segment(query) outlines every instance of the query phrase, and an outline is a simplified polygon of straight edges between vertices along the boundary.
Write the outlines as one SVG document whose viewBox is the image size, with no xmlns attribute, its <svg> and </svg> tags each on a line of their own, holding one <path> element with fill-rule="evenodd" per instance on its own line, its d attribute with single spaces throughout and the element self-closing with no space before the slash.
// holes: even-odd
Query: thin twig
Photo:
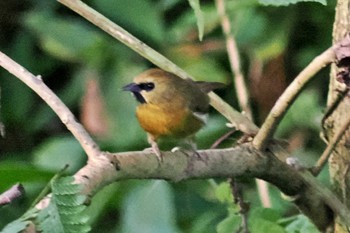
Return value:
<svg viewBox="0 0 350 233">
<path fill-rule="evenodd" d="M 282 119 L 286 112 L 303 88 L 307 82 L 311 80 L 318 71 L 335 60 L 335 55 L 332 47 L 331 47 L 315 58 L 293 81 L 287 88 L 277 101 L 267 117 L 253 141 L 253 145 L 259 150 L 264 150 L 267 144 L 272 137 L 279 123 Z"/>
<path fill-rule="evenodd" d="M 215 149 L 224 141 L 235 132 L 237 131 L 235 130 L 230 130 L 230 131 L 226 133 L 218 139 L 211 145 L 210 149 Z"/>
<path fill-rule="evenodd" d="M 253 115 L 251 107 L 249 103 L 249 98 L 248 89 L 245 82 L 245 79 L 241 70 L 240 58 L 238 49 L 236 41 L 231 31 L 231 24 L 225 8 L 225 0 L 216 0 L 216 6 L 218 13 L 221 18 L 221 23 L 222 27 L 226 40 L 226 46 L 230 64 L 232 70 L 234 75 L 234 80 L 237 97 L 240 108 L 243 110 L 245 116 L 246 116 L 253 121 Z M 262 205 L 266 208 L 271 208 L 271 201 L 268 192 L 268 184 L 262 180 L 256 179 L 256 183 L 259 195 Z"/>
<path fill-rule="evenodd" d="M 338 94 L 335 98 L 335 100 L 330 104 L 329 105 L 326 110 L 323 117 L 321 122 L 321 126 L 325 129 L 325 123 L 328 118 L 335 110 L 346 96 L 347 96 L 349 92 L 349 88 L 345 88 L 344 90 L 338 92 Z"/>
<path fill-rule="evenodd" d="M 329 157 L 333 151 L 336 146 L 344 135 L 345 131 L 349 128 L 350 124 L 350 117 L 340 128 L 339 130 L 332 139 L 332 140 L 328 145 L 313 168 L 312 169 L 312 173 L 316 176 L 319 174 L 327 162 Z"/>
<path fill-rule="evenodd" d="M 15 184 L 17 185 L 14 185 L 9 189 L 1 194 L 0 195 L 0 206 L 2 206 L 10 203 L 17 198 L 23 195 L 24 191 L 24 187 L 20 184 Z"/>
<path fill-rule="evenodd" d="M 234 203 L 239 205 L 240 209 L 240 211 L 239 212 L 242 218 L 242 223 L 241 228 L 239 231 L 239 232 L 243 231 L 243 233 L 250 233 L 248 225 L 248 214 L 250 207 L 249 203 L 244 201 L 241 185 L 239 183 L 235 178 L 230 178 L 229 181 L 231 188 L 234 200 Z"/>
<path fill-rule="evenodd" d="M 32 203 L 30 206 L 30 208 L 34 208 L 36 204 L 40 201 L 51 191 L 52 183 L 54 182 L 62 176 L 69 166 L 66 164 L 59 172 L 55 174 L 40 193 Z"/>
<path fill-rule="evenodd" d="M 226 13 L 225 4 L 224 0 L 216 0 L 216 6 L 218 13 L 221 18 L 221 24 L 226 40 L 226 46 L 230 64 L 232 70 L 234 74 L 234 81 L 239 105 L 249 119 L 253 119 L 252 115 L 252 111 L 249 102 L 249 97 L 246 84 L 245 83 L 243 74 L 241 70 L 240 59 L 239 52 L 237 46 L 236 41 L 231 31 L 231 26 L 229 18 Z"/>
<path fill-rule="evenodd" d="M 3 122 L 1 122 L 1 86 L 0 88 L 0 137 L 4 137 L 3 138 L 5 137 L 5 131 L 6 133 L 5 129 L 5 126 Z"/>
<path fill-rule="evenodd" d="M 57 0 L 61 3 L 74 11 L 104 31 L 123 43 L 154 64 L 163 69 L 177 75 L 182 78 L 192 78 L 191 76 L 168 59 L 147 45 L 107 18 L 84 3 L 79 0 Z M 212 92 L 208 94 L 211 99 L 211 105 L 232 123 L 236 126 L 236 128 L 245 133 L 250 135 L 254 135 L 257 133 L 258 127 L 236 110 L 226 103 L 218 96 Z"/>
<path fill-rule="evenodd" d="M 101 153 L 98 146 L 93 140 L 88 133 L 81 124 L 77 122 L 73 114 L 68 108 L 44 83 L 41 76 L 35 76 L 25 69 L 25 68 L 14 61 L 6 55 L 0 51 L 0 65 L 12 74 L 23 82 L 39 95 L 51 108 L 79 142 L 89 157 L 97 156 Z"/>
</svg>

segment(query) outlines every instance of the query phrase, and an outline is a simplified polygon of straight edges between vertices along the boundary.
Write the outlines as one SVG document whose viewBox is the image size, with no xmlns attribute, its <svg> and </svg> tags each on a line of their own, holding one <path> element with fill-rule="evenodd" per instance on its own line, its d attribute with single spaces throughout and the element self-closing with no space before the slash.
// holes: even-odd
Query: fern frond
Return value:
<svg viewBox="0 0 350 233">
<path fill-rule="evenodd" d="M 89 232 L 90 228 L 87 223 L 89 218 L 84 213 L 85 207 L 84 202 L 87 198 L 85 196 L 80 194 L 81 186 L 77 184 L 71 183 L 74 181 L 73 177 L 63 177 L 54 180 L 51 182 L 51 186 L 52 194 L 49 206 L 43 210 L 38 214 L 37 221 L 39 229 L 43 232 L 66 233 L 80 233 Z"/>
</svg>

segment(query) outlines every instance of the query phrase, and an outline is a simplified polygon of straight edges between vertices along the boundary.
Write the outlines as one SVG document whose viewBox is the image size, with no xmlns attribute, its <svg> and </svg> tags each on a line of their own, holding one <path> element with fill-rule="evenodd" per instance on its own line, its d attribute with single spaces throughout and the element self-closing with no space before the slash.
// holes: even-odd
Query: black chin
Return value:
<svg viewBox="0 0 350 233">
<path fill-rule="evenodd" d="M 135 95 L 136 100 L 142 104 L 146 103 L 146 102 L 142 95 L 138 92 L 133 92 L 134 97 Z"/>
</svg>

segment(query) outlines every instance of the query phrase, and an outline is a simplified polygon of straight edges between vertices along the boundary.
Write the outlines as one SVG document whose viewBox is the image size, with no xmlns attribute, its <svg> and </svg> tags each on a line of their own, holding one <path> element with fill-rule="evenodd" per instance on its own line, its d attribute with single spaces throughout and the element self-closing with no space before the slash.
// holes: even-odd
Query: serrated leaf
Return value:
<svg viewBox="0 0 350 233">
<path fill-rule="evenodd" d="M 199 40 L 202 41 L 203 36 L 204 32 L 204 18 L 203 13 L 200 7 L 200 3 L 199 0 L 188 0 L 190 5 L 194 11 L 194 13 L 196 18 L 198 31 L 199 36 Z"/>
<path fill-rule="evenodd" d="M 76 184 L 72 184 L 73 180 L 73 177 L 64 177 L 52 181 L 51 184 L 52 194 L 49 206 L 43 210 L 39 213 L 37 219 L 39 227 L 42 232 L 51 232 L 64 233 L 82 232 L 82 233 L 90 231 L 90 227 L 86 224 L 88 221 L 88 217 L 84 213 L 86 208 L 83 203 L 86 197 L 80 194 L 81 187 Z"/>
<path fill-rule="evenodd" d="M 264 5 L 282 6 L 286 6 L 291 4 L 295 4 L 301 2 L 314 2 L 319 3 L 323 5 L 327 5 L 327 1 L 325 0 L 259 0 L 259 4 L 260 3 Z"/>
<path fill-rule="evenodd" d="M 26 212 L 19 218 L 6 225 L 1 232 L 2 233 L 13 233 L 22 232 L 27 226 L 27 225 L 31 223 L 32 222 L 27 219 L 32 219 L 36 217 L 38 213 L 38 210 L 34 208 L 30 209 Z"/>
</svg>

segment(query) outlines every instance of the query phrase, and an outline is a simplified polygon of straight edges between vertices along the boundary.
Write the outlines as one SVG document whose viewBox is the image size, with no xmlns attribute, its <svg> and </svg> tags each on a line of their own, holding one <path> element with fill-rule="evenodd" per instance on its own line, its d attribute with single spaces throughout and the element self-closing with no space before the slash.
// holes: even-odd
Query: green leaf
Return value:
<svg viewBox="0 0 350 233">
<path fill-rule="evenodd" d="M 303 215 L 299 214 L 301 215 L 297 215 L 294 221 L 287 225 L 285 229 L 286 229 L 287 233 L 293 233 L 297 232 L 302 233 L 319 233 L 319 230 L 312 224 L 308 218 Z"/>
<path fill-rule="evenodd" d="M 218 218 L 218 214 L 213 211 L 208 211 L 195 218 L 195 220 L 194 220 L 190 231 L 188 232 L 193 233 L 213 232 L 215 232 L 215 227 L 216 219 Z"/>
<path fill-rule="evenodd" d="M 2 233 L 13 233 L 22 232 L 27 226 L 27 225 L 32 222 L 28 219 L 32 219 L 36 217 L 38 212 L 38 210 L 34 208 L 33 208 L 24 213 L 21 217 L 10 223 L 5 226 L 1 232 Z"/>
<path fill-rule="evenodd" d="M 173 202 L 173 195 L 169 184 L 164 181 L 156 181 L 152 182 L 148 182 L 132 191 L 124 204 L 122 220 L 123 223 L 122 228 L 122 232 L 133 233 L 137 233 L 141 232 L 146 233 L 170 233 L 179 232 L 176 226 L 175 209 Z"/>
<path fill-rule="evenodd" d="M 316 131 L 320 131 L 320 123 L 322 115 L 322 111 L 319 99 L 320 99 L 318 91 L 313 89 L 309 89 L 302 92 L 290 108 L 281 123 L 278 130 L 278 134 L 282 136 L 293 130 L 297 127 L 300 129 L 311 129 Z"/>
<path fill-rule="evenodd" d="M 259 0 L 259 4 L 260 3 L 264 5 L 282 6 L 286 6 L 291 4 L 295 4 L 301 2 L 315 2 L 319 3 L 323 5 L 327 5 L 327 1 L 325 0 Z"/>
<path fill-rule="evenodd" d="M 188 0 L 190 5 L 194 11 L 197 22 L 197 26 L 199 34 L 199 39 L 201 42 L 203 37 L 204 31 L 204 18 L 203 13 L 200 7 L 200 3 L 199 0 Z"/>
<path fill-rule="evenodd" d="M 72 137 L 68 136 L 66 137 L 62 137 L 50 138 L 42 143 L 34 152 L 33 163 L 37 166 L 44 169 L 53 171 L 57 171 L 64 167 L 67 163 L 69 166 L 67 170 L 70 172 L 73 172 L 80 168 L 85 158 L 83 154 L 83 150 L 78 142 Z"/>
<path fill-rule="evenodd" d="M 217 187 L 215 191 L 215 194 L 218 200 L 223 203 L 233 203 L 233 199 L 232 192 L 230 185 L 228 182 L 221 182 Z"/>
<path fill-rule="evenodd" d="M 237 232 L 241 225 L 241 216 L 237 215 L 239 214 L 234 214 L 230 213 L 228 217 L 226 218 L 221 222 L 217 225 L 217 233 L 228 233 Z"/>
<path fill-rule="evenodd" d="M 100 44 L 102 40 L 101 36 L 87 27 L 77 20 L 66 18 L 60 18 L 50 13 L 37 11 L 29 14 L 24 18 L 26 26 L 38 35 L 43 48 L 52 55 L 63 60 L 78 61 L 83 61 L 90 57 L 89 51 Z"/>
<path fill-rule="evenodd" d="M 52 195 L 51 197 L 49 206 L 40 212 L 39 213 L 37 219 L 39 227 L 42 232 L 69 233 L 81 232 L 82 233 L 90 231 L 90 226 L 87 225 L 88 218 L 83 211 L 87 208 L 83 204 L 86 199 L 86 197 L 80 194 L 81 186 L 77 184 L 73 184 L 74 178 L 72 176 L 60 178 L 51 182 Z"/>
<path fill-rule="evenodd" d="M 277 222 L 281 217 L 277 210 L 265 208 L 257 208 L 253 210 L 252 210 L 249 216 L 249 224 L 248 224 L 252 233 L 263 233 L 267 232 L 272 233 L 284 233 L 286 232 L 283 227 L 278 224 Z"/>
<path fill-rule="evenodd" d="M 250 218 L 260 218 L 273 222 L 277 222 L 281 217 L 277 210 L 272 209 L 268 208 L 257 208 L 253 210 L 250 215 Z"/>
<path fill-rule="evenodd" d="M 283 227 L 274 222 L 271 222 L 264 219 L 258 218 L 252 218 L 251 220 L 250 218 L 249 225 L 248 223 L 251 233 L 265 233 L 267 232 L 272 233 L 286 233 L 286 232 Z"/>
<path fill-rule="evenodd" d="M 31 221 L 26 220 L 22 220 L 21 218 L 12 222 L 7 225 L 6 226 L 1 232 L 2 233 L 13 233 L 22 232 L 27 226 L 30 222 Z"/>
<path fill-rule="evenodd" d="M 138 37 L 145 38 L 147 43 L 148 39 L 158 44 L 162 43 L 164 40 L 164 20 L 161 11 L 157 9 L 155 2 L 148 0 L 112 0 L 114 1 L 106 0 L 95 0 L 92 2 L 92 6 L 95 6 L 98 10 L 121 26 L 123 27 L 133 34 Z"/>
<path fill-rule="evenodd" d="M 52 177 L 53 173 L 45 170 L 39 169 L 27 164 L 18 162 L 6 162 L 4 161 L 0 163 L 0 193 L 2 189 L 3 190 L 4 190 L 13 184 L 17 182 L 23 183 L 28 182 L 42 182 L 44 183 L 48 181 Z"/>
</svg>

